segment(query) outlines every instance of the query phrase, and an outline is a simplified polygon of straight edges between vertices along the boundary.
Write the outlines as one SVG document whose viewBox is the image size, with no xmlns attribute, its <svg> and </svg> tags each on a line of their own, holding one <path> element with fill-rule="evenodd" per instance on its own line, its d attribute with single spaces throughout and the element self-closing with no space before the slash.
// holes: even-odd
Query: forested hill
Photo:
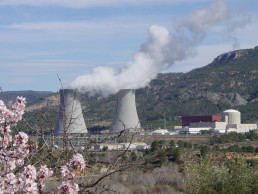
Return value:
<svg viewBox="0 0 258 194">
<path fill-rule="evenodd" d="M 45 97 L 50 95 L 54 94 L 53 92 L 49 91 L 36 91 L 29 90 L 25 91 L 10 91 L 2 92 L 2 94 L 0 94 L 0 99 L 4 101 L 5 103 L 10 104 L 14 103 L 16 99 L 17 96 L 22 96 L 26 98 L 27 104 L 28 105 L 29 105 L 40 102 L 40 101 L 44 101 Z"/>
<path fill-rule="evenodd" d="M 223 54 L 214 59 L 214 61 L 207 66 L 193 70 L 188 73 L 174 73 L 160 74 L 157 79 L 151 82 L 150 86 L 136 91 L 136 97 L 138 113 L 140 117 L 141 121 L 162 119 L 165 113 L 167 118 L 171 119 L 175 116 L 190 115 L 201 115 L 218 114 L 229 108 L 234 108 L 240 110 L 242 114 L 243 121 L 253 121 L 258 120 L 258 46 L 253 49 L 238 50 Z M 106 120 L 111 119 L 113 113 L 114 95 L 105 100 L 100 97 L 90 97 L 86 95 L 83 99 L 83 102 L 87 108 L 85 110 L 87 117 L 95 116 Z"/>
<path fill-rule="evenodd" d="M 173 73 L 159 74 L 157 79 L 153 80 L 149 86 L 145 88 L 136 91 L 136 96 L 137 108 L 141 123 L 147 122 L 153 120 L 163 119 L 165 114 L 168 121 L 173 120 L 175 116 L 190 115 L 203 115 L 218 114 L 226 109 L 231 108 L 237 109 L 242 112 L 242 118 L 244 122 L 258 121 L 258 46 L 253 49 L 247 49 L 234 51 L 223 54 L 214 59 L 211 63 L 204 67 L 193 70 L 187 73 Z M 115 96 L 111 96 L 105 99 L 100 96 L 91 96 L 87 93 L 82 95 L 82 104 L 86 120 L 93 125 L 108 125 L 112 120 Z M 54 110 L 59 111 L 55 103 L 50 103 L 50 109 L 53 104 Z M 34 106 L 38 108 L 43 106 Z M 42 98 L 40 102 L 42 103 Z"/>
</svg>

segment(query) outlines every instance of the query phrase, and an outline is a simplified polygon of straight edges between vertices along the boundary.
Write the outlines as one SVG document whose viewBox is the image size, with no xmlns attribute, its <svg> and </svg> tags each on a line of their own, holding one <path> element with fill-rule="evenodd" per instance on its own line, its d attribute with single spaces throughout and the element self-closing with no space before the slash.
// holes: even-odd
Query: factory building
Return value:
<svg viewBox="0 0 258 194">
<path fill-rule="evenodd" d="M 187 126 L 189 127 L 185 127 L 179 130 L 179 134 L 198 134 L 203 130 L 210 130 L 210 128 L 200 127 L 191 127 Z"/>
<path fill-rule="evenodd" d="M 189 123 L 209 122 L 221 121 L 221 115 L 214 115 L 210 116 L 182 116 L 182 125 L 183 127 L 188 126 L 191 124 Z"/>
<path fill-rule="evenodd" d="M 177 134 L 174 132 L 170 132 L 166 129 L 159 129 L 157 130 L 156 130 L 150 133 L 150 135 L 158 136 L 163 135 L 173 135 Z"/>
<path fill-rule="evenodd" d="M 227 133 L 235 131 L 236 132 L 243 133 L 248 132 L 252 130 L 256 130 L 258 125 L 254 124 L 241 124 L 241 113 L 236 110 L 230 109 L 225 111 L 224 111 L 220 117 L 220 115 L 206 116 L 195 116 L 182 118 L 182 122 L 183 128 L 179 130 L 179 133 L 183 134 L 188 133 L 200 133 L 201 130 L 210 130 L 215 133 Z"/>
<path fill-rule="evenodd" d="M 105 147 L 107 147 L 109 151 L 110 150 L 140 150 L 149 149 L 150 147 L 150 146 L 143 142 L 137 142 L 133 143 L 107 143 L 95 144 L 92 149 L 98 151 L 96 150 L 101 150 Z"/>
<path fill-rule="evenodd" d="M 227 110 L 222 113 L 222 120 L 227 123 L 226 130 L 226 132 L 235 131 L 241 133 L 249 132 L 251 130 L 255 130 L 257 129 L 257 125 L 255 124 L 241 124 L 241 113 L 239 111 L 231 109 Z"/>
</svg>

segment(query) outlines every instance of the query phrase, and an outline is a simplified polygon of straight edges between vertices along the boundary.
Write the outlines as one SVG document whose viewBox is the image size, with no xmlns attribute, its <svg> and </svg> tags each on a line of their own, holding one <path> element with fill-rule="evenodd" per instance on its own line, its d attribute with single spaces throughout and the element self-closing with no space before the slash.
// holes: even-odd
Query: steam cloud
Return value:
<svg viewBox="0 0 258 194">
<path fill-rule="evenodd" d="M 101 66 L 93 69 L 91 74 L 79 76 L 69 84 L 68 88 L 75 88 L 93 93 L 100 93 L 104 96 L 117 93 L 121 89 L 138 89 L 147 86 L 152 79 L 156 78 L 157 74 L 166 66 L 172 66 L 177 61 L 183 60 L 193 55 L 194 47 L 205 38 L 205 31 L 215 25 L 225 21 L 229 21 L 231 17 L 230 11 L 224 1 L 218 1 L 207 8 L 201 9 L 197 9 L 186 18 L 182 19 L 174 20 L 174 33 L 170 34 L 167 28 L 158 25 L 154 25 L 149 28 L 149 32 L 150 36 L 149 40 L 142 45 L 140 50 L 133 55 L 133 60 L 129 62 L 119 71 L 113 68 Z"/>
</svg>

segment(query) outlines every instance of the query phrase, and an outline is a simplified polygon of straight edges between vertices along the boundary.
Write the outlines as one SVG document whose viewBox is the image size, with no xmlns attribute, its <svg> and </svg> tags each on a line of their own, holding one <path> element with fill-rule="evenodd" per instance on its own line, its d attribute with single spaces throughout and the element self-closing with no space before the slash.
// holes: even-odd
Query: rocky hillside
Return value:
<svg viewBox="0 0 258 194">
<path fill-rule="evenodd" d="M 253 121 L 258 120 L 258 46 L 253 49 L 239 50 L 223 54 L 214 59 L 214 61 L 205 67 L 199 68 L 185 74 L 181 73 L 174 73 L 160 74 L 157 79 L 153 80 L 148 87 L 136 91 L 136 98 L 139 116 L 142 121 L 148 121 L 162 119 L 166 114 L 166 118 L 173 120 L 174 116 L 191 115 L 201 115 L 218 114 L 226 109 L 231 108 L 239 109 L 243 114 L 243 121 Z M 111 120 L 113 111 L 114 101 L 114 96 L 104 99 L 100 97 L 91 97 L 85 94 L 82 101 L 86 108 L 85 113 L 88 118 L 99 118 Z"/>
<path fill-rule="evenodd" d="M 56 108 L 60 103 L 60 101 L 59 94 L 55 93 L 56 94 L 52 94 L 45 97 L 40 100 L 40 102 L 32 103 L 30 105 L 26 107 L 26 111 L 31 111 L 29 112 L 36 110 L 38 110 L 44 108 Z"/>
<path fill-rule="evenodd" d="M 243 122 L 258 121 L 258 46 L 253 49 L 238 50 L 223 54 L 214 59 L 210 64 L 204 67 L 193 70 L 187 73 L 173 73 L 159 74 L 157 79 L 153 80 L 149 86 L 145 88 L 136 91 L 136 99 L 138 112 L 142 125 L 144 125 L 154 120 L 159 120 L 163 119 L 165 114 L 168 123 L 173 121 L 177 116 L 188 115 L 201 115 L 218 114 L 229 108 L 235 108 L 242 112 Z M 82 105 L 87 123 L 92 126 L 101 125 L 108 125 L 112 119 L 115 95 L 104 99 L 100 96 L 91 96 L 87 93 L 82 95 Z M 34 101 L 31 106 L 27 107 L 30 111 L 44 107 L 53 108 L 57 110 L 58 98 L 55 93 L 52 97 L 43 97 L 38 102 Z"/>
<path fill-rule="evenodd" d="M 7 103 L 9 105 L 10 105 L 15 102 L 17 96 L 22 96 L 26 98 L 27 104 L 29 106 L 33 104 L 37 104 L 45 101 L 48 96 L 50 96 L 54 94 L 53 92 L 47 91 L 5 91 L 7 92 L 2 92 L 0 95 L 0 99 Z"/>
</svg>

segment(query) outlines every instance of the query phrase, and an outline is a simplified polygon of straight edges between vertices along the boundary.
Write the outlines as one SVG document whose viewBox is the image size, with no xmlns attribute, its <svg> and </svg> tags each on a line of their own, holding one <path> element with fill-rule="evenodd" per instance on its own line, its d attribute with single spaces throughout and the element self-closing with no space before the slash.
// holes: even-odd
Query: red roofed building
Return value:
<svg viewBox="0 0 258 194">
<path fill-rule="evenodd" d="M 212 115 L 210 116 L 182 116 L 182 124 L 183 128 L 185 126 L 190 126 L 190 123 L 194 123 L 207 122 L 214 122 L 216 121 L 221 122 L 221 115 Z"/>
</svg>

